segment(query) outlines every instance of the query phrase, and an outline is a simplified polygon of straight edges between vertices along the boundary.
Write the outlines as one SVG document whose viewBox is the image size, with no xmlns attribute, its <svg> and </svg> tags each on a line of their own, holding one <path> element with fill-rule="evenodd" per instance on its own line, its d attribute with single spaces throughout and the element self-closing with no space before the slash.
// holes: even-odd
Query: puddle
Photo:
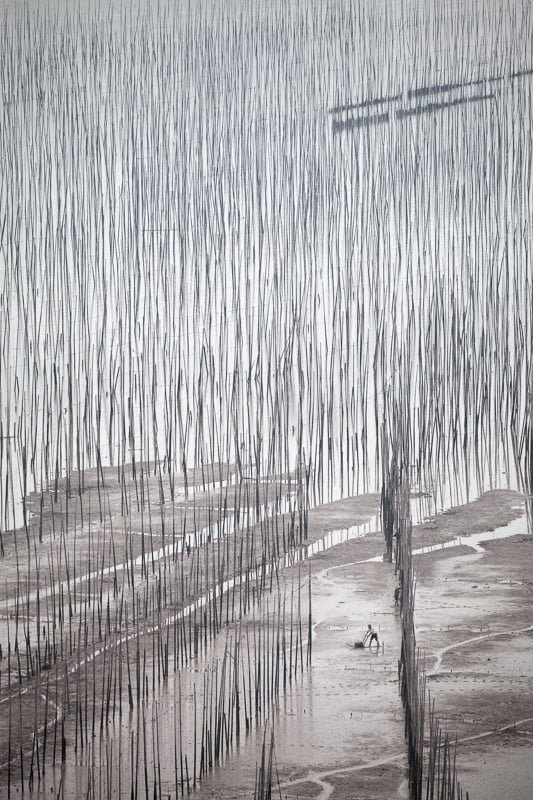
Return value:
<svg viewBox="0 0 533 800">
<path fill-rule="evenodd" d="M 486 551 L 480 546 L 484 542 L 507 538 L 517 535 L 527 535 L 527 522 L 525 514 L 523 516 L 516 519 L 504 526 L 497 528 L 492 531 L 485 531 L 480 533 L 457 537 L 447 542 L 434 545 L 430 545 L 413 550 L 413 555 L 420 555 L 456 547 L 464 546 L 469 547 L 478 552 L 483 553 Z"/>
</svg>

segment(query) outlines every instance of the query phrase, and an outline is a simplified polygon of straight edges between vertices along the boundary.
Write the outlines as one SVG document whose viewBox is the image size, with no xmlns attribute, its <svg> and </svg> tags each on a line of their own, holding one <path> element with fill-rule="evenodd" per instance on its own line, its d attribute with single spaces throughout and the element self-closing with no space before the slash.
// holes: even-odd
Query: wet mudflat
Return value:
<svg viewBox="0 0 533 800">
<path fill-rule="evenodd" d="M 26 659 L 21 688 L 7 694 L 4 677 L 2 707 L 21 719 L 24 747 L 30 759 L 32 728 L 44 725 L 47 704 L 50 730 L 47 760 L 59 742 L 52 745 L 54 708 L 60 708 L 66 745 L 64 761 L 35 780 L 31 796 L 43 796 L 51 790 L 74 798 L 95 790 L 96 780 L 109 787 L 103 764 L 113 763 L 113 791 L 131 796 L 131 733 L 149 721 L 160 737 L 157 748 L 149 733 L 146 762 L 151 771 L 159 761 L 161 789 L 172 793 L 177 709 L 182 722 L 183 750 L 194 751 L 192 702 L 223 659 L 228 639 L 234 642 L 270 629 L 276 614 L 276 598 L 305 584 L 310 569 L 312 592 L 312 662 L 307 664 L 307 632 L 290 642 L 287 610 L 285 650 L 291 653 L 291 676 L 273 703 L 263 706 L 255 723 L 232 742 L 209 773 L 196 780 L 194 790 L 198 797 L 250 797 L 260 759 L 265 728 L 274 731 L 275 782 L 284 797 L 409 797 L 403 714 L 398 688 L 398 662 L 401 638 L 400 613 L 392 600 L 397 580 L 393 565 L 383 560 L 383 536 L 379 528 L 377 495 L 369 495 L 323 505 L 309 513 L 305 539 L 297 549 L 301 556 L 281 565 L 276 581 L 260 590 L 261 574 L 249 579 L 252 600 L 247 608 L 240 599 L 222 620 L 220 636 L 198 632 L 198 617 L 189 636 L 190 652 L 178 654 L 177 667 L 161 679 L 161 664 L 152 645 L 181 606 L 193 618 L 195 589 L 192 578 L 187 597 L 146 613 L 141 627 L 130 639 L 130 650 L 143 653 L 142 706 L 130 709 L 126 689 L 117 697 L 115 668 L 113 698 L 105 711 L 110 652 L 126 672 L 124 630 L 104 626 L 107 649 L 93 630 L 81 653 L 76 635 L 71 648 L 65 625 L 62 660 L 50 670 L 38 665 L 33 641 L 34 666 Z M 517 533 L 526 524 L 520 494 L 495 490 L 468 504 L 435 516 L 412 529 L 417 579 L 417 638 L 426 659 L 429 687 L 444 725 L 460 739 L 458 762 L 463 785 L 485 786 L 484 762 L 495 753 L 518 760 L 528 749 L 531 645 L 530 580 L 527 568 L 530 539 Z M 152 532 L 157 546 L 140 556 L 135 552 L 122 576 L 121 594 L 114 594 L 114 578 L 92 590 L 97 609 L 116 609 L 135 596 L 135 581 L 144 570 L 160 591 L 167 571 L 169 594 L 175 553 L 160 547 L 161 530 L 154 521 Z M 178 562 L 185 574 L 218 547 L 228 548 L 226 534 L 186 550 L 181 539 Z M 76 562 L 79 608 L 86 610 L 90 571 L 80 529 Z M 34 631 L 41 597 L 32 571 L 26 585 L 24 631 Z M 76 717 L 80 680 L 96 709 L 96 727 L 89 712 L 88 738 L 83 742 Z M 377 627 L 383 646 L 379 651 L 352 649 L 349 645 L 361 639 L 369 621 Z M 214 508 L 220 505 L 220 494 L 234 495 L 229 475 L 224 478 L 231 486 L 212 485 L 208 492 L 199 492 L 202 506 L 209 495 Z M 5 788 L 9 714 L 2 714 L 2 780 Z M 9 587 L 6 583 L 6 612 L 1 623 L 13 631 L 16 604 L 9 604 Z M 53 530 L 51 514 L 50 529 L 43 528 L 44 551 L 63 537 Z M 97 561 L 114 576 L 111 547 Z M 12 790 L 19 785 L 19 766 L 12 752 Z M 42 598 L 60 596 L 43 577 Z M 235 531 L 232 538 L 248 539 L 253 525 L 242 532 Z M 482 539 L 485 531 L 488 541 L 469 543 L 473 534 Z M 81 609 L 73 632 L 80 637 Z M 68 578 L 57 576 L 57 585 L 68 586 Z M 17 676 L 12 653 L 11 668 L 13 684 Z M 490 539 L 513 531 L 512 539 Z M 291 527 L 281 514 L 278 527 Z M 49 625 L 41 608 L 41 624 Z M 193 508 L 193 499 L 179 501 Z"/>
<path fill-rule="evenodd" d="M 210 484 L 197 475 L 198 485 L 176 490 L 174 503 L 155 501 L 148 534 L 140 521 L 137 535 L 135 502 L 128 513 L 121 505 L 122 485 L 108 469 L 103 485 L 87 476 L 83 496 L 51 495 L 36 498 L 39 513 L 31 517 L 26 535 L 39 555 L 35 561 L 18 558 L 22 547 L 18 533 L 6 536 L 4 557 L 6 582 L 1 624 L 4 643 L 2 698 L 2 777 L 11 789 L 28 778 L 37 795 L 49 787 L 67 794 L 94 792 L 97 779 L 116 791 L 137 792 L 139 765 L 139 739 L 145 751 L 141 762 L 152 771 L 156 763 L 175 764 L 176 747 L 185 763 L 172 777 L 163 769 L 155 785 L 185 792 L 198 787 L 213 756 L 203 754 L 204 746 L 215 753 L 215 764 L 226 762 L 228 753 L 269 717 L 274 695 L 284 694 L 309 672 L 306 559 L 310 553 L 322 554 L 337 543 L 363 537 L 371 526 L 375 531 L 378 495 L 351 498 L 309 511 L 303 531 L 294 478 L 287 474 L 253 487 L 253 493 L 235 485 L 229 472 Z M 235 674 L 236 705 L 232 697 L 228 713 L 236 719 L 225 746 L 205 744 L 203 719 L 227 673 L 228 653 L 240 667 Z M 158 487 L 158 478 L 147 474 L 141 483 L 147 497 Z M 117 758 L 111 773 L 102 774 L 101 765 L 113 748 Z M 108 514 L 101 520 L 98 498 L 105 493 Z M 40 571 L 33 564 L 46 560 L 48 569 Z M 274 485 L 276 502 L 268 500 Z M 230 526 L 229 513 L 237 505 Z"/>
<path fill-rule="evenodd" d="M 488 541 L 481 545 L 482 553 L 463 548 L 457 555 L 451 550 L 445 551 L 435 560 L 434 554 L 417 556 L 417 639 L 427 659 L 428 687 L 445 727 L 458 739 L 457 759 L 462 783 L 472 796 L 495 800 L 503 795 L 519 799 L 529 797 L 533 780 L 533 618 L 531 611 L 532 580 L 529 566 L 532 546 L 525 519 L 522 517 L 522 532 L 509 539 Z"/>
<path fill-rule="evenodd" d="M 507 756 L 520 772 L 512 778 L 513 796 L 525 798 L 529 793 L 531 746 L 527 732 L 531 730 L 531 689 L 532 623 L 529 599 L 532 583 L 527 569 L 532 540 L 517 533 L 509 539 L 490 539 L 491 535 L 507 535 L 507 523 L 527 529 L 521 497 L 513 492 L 490 492 L 478 500 L 433 519 L 413 529 L 413 539 L 439 548 L 417 558 L 417 637 L 427 668 L 429 689 L 444 728 L 459 739 L 457 758 L 461 783 L 473 797 L 497 797 L 502 783 L 491 779 L 503 767 Z M 408 797 L 403 711 L 399 700 L 397 667 L 400 642 L 399 614 L 393 603 L 394 569 L 380 559 L 381 535 L 368 535 L 363 539 L 340 545 L 312 561 L 315 628 L 311 682 L 294 688 L 276 718 L 276 762 L 282 798 Z M 222 787 L 223 797 L 246 796 L 246 785 L 254 770 L 247 751 L 236 754 L 224 775 L 216 774 L 199 790 L 205 798 Z M 380 653 L 349 649 L 348 644 L 361 638 L 368 620 L 375 624 L 386 647 Z M 441 546 L 474 529 L 489 540 L 481 545 L 487 556 L 461 544 L 449 549 Z M 489 652 L 501 638 L 506 644 L 495 657 Z M 480 579 L 476 567 L 485 558 Z M 508 588 L 499 599 L 502 583 Z M 508 642 L 515 641 L 511 655 Z M 475 667 L 469 662 L 475 652 Z"/>
</svg>

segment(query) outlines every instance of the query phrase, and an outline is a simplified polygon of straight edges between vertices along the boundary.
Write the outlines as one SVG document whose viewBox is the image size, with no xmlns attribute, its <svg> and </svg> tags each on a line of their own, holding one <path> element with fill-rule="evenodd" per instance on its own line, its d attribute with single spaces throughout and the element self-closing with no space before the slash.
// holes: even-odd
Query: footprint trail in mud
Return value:
<svg viewBox="0 0 533 800">
<path fill-rule="evenodd" d="M 370 761 L 327 770 L 320 772 L 310 772 L 301 778 L 282 783 L 279 787 L 282 790 L 298 786 L 305 783 L 313 783 L 322 788 L 321 794 L 315 800 L 328 800 L 334 792 L 334 785 L 326 779 L 350 773 L 360 772 L 393 763 L 398 762 L 399 766 L 405 767 L 406 759 L 406 754 L 403 752 L 391 755 L 385 758 Z M 408 791 L 405 794 L 397 795 L 401 798 L 409 796 Z"/>
</svg>

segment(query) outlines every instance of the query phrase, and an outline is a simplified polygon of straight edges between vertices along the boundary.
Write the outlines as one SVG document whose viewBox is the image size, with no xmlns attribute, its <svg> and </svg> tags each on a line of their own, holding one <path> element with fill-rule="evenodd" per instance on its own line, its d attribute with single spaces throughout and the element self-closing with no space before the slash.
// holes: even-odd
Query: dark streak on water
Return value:
<svg viewBox="0 0 533 800">
<path fill-rule="evenodd" d="M 418 105 L 414 107 L 405 109 L 398 109 L 395 116 L 399 119 L 403 119 L 407 117 L 437 111 L 456 106 L 468 103 L 484 101 L 494 99 L 496 95 L 492 94 L 476 95 L 468 97 L 454 99 L 449 101 L 429 103 L 424 105 Z"/>
<path fill-rule="evenodd" d="M 430 94 L 434 94 L 456 90 L 472 86 L 476 86 L 487 83 L 502 80 L 503 76 L 497 76 L 499 77 L 486 78 L 464 82 L 441 84 L 417 88 L 408 90 L 407 95 L 408 99 L 419 97 L 424 97 Z"/>
<path fill-rule="evenodd" d="M 402 94 L 398 94 L 378 97 L 377 98 L 367 99 L 359 102 L 336 106 L 330 109 L 329 108 L 329 113 L 336 113 L 374 106 L 401 100 Z"/>
<path fill-rule="evenodd" d="M 425 97 L 431 94 L 443 93 L 480 85 L 499 82 L 504 80 L 504 76 L 500 75 L 468 81 L 437 84 L 407 90 L 406 95 L 407 99 Z M 444 103 L 432 103 L 426 106 L 418 106 L 413 109 L 400 109 L 395 113 L 398 118 L 428 111 L 438 110 L 463 103 L 494 98 L 494 94 L 487 94 L 455 99 Z M 331 115 L 347 111 L 381 105 L 401 101 L 404 94 L 398 93 L 393 95 L 387 95 L 367 99 L 357 102 L 334 106 L 328 110 Z M 350 129 L 356 127 L 364 127 L 368 125 L 388 121 L 388 114 L 381 114 L 373 117 L 350 119 L 343 122 L 337 121 L 333 123 L 334 130 Z M 508 74 L 509 79 L 524 77 L 533 74 L 533 67 Z"/>
<path fill-rule="evenodd" d="M 533 67 L 526 70 L 519 71 L 517 72 L 511 73 L 510 78 L 513 79 L 533 74 Z"/>
<path fill-rule="evenodd" d="M 336 133 L 348 130 L 363 128 L 369 127 L 373 125 L 385 123 L 389 121 L 389 112 L 377 115 L 370 115 L 363 117 L 358 117 L 350 118 L 344 121 L 336 120 L 333 121 L 333 132 Z"/>
</svg>

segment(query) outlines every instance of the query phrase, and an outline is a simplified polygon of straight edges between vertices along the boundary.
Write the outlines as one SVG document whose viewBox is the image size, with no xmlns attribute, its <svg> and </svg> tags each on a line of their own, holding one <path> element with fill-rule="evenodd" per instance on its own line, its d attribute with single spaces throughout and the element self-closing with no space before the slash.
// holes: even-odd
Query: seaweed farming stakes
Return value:
<svg viewBox="0 0 533 800">
<path fill-rule="evenodd" d="M 518 491 L 533 526 L 533 317 L 531 141 L 533 11 L 529 2 L 350 2 L 346 0 L 254 3 L 201 0 L 194 3 L 2 6 L 0 50 L 0 791 L 44 793 L 46 774 L 57 797 L 78 789 L 88 796 L 198 793 L 239 747 L 248 748 L 257 767 L 248 788 L 263 798 L 273 789 L 282 738 L 278 715 L 312 696 L 313 617 L 311 563 L 333 545 L 346 548 L 360 535 L 354 527 L 380 513 L 387 560 L 404 580 L 403 699 L 412 721 L 411 791 L 422 791 L 417 759 L 426 694 L 415 646 L 414 577 L 407 531 L 414 522 L 476 500 L 491 489 Z M 336 523 L 355 497 L 367 504 L 361 519 Z M 439 738 L 438 706 L 427 718 Z M 429 771 L 440 775 L 435 748 Z"/>
</svg>

